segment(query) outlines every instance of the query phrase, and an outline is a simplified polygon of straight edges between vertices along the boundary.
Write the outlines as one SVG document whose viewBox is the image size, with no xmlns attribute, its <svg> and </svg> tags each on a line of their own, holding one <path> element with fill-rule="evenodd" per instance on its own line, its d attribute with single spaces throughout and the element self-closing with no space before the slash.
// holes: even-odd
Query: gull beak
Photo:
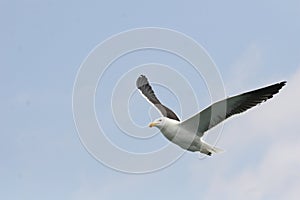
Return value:
<svg viewBox="0 0 300 200">
<path fill-rule="evenodd" d="M 157 125 L 157 123 L 153 122 L 152 121 L 149 125 L 149 127 L 152 127 Z"/>
</svg>

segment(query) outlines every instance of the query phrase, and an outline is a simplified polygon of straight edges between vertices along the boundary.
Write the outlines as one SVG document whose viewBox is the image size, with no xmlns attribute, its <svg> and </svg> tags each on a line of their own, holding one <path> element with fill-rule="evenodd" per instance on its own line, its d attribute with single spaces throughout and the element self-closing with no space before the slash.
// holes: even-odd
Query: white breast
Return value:
<svg viewBox="0 0 300 200">
<path fill-rule="evenodd" d="M 187 130 L 182 127 L 179 122 L 174 120 L 168 119 L 165 123 L 163 127 L 161 129 L 162 134 L 169 140 L 174 143 L 178 145 L 184 149 L 190 149 L 188 148 L 192 145 L 191 144 L 195 145 L 194 142 L 198 143 L 200 142 L 200 138 L 195 134 L 194 134 Z"/>
</svg>

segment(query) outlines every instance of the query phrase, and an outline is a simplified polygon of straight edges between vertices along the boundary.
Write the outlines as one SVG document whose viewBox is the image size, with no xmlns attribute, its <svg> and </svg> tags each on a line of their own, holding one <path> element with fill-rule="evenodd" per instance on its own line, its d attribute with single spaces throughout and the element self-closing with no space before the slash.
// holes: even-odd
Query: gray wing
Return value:
<svg viewBox="0 0 300 200">
<path fill-rule="evenodd" d="M 136 83 L 137 88 L 138 88 L 143 95 L 147 99 L 160 111 L 162 115 L 168 118 L 180 121 L 176 114 L 170 109 L 162 104 L 157 98 L 155 95 L 154 90 L 153 92 L 152 88 L 147 79 L 146 76 L 142 75 L 140 75 L 137 80 Z"/>
<path fill-rule="evenodd" d="M 203 136 L 203 133 L 231 116 L 236 114 L 241 113 L 261 103 L 273 97 L 274 94 L 278 93 L 281 88 L 286 84 L 286 80 L 282 82 L 278 83 L 259 89 L 248 92 L 222 100 L 213 104 L 194 116 L 182 122 L 181 125 L 182 126 L 190 131 L 195 132 L 199 137 Z"/>
</svg>

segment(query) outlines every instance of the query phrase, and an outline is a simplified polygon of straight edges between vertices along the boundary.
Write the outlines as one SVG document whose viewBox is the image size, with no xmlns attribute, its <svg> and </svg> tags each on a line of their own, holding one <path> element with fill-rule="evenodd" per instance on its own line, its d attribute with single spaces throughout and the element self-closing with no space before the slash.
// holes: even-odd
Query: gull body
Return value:
<svg viewBox="0 0 300 200">
<path fill-rule="evenodd" d="M 222 150 L 218 148 L 211 146 L 203 141 L 197 134 L 195 134 L 184 127 L 179 121 L 167 118 L 168 117 L 160 117 L 154 121 L 149 124 L 149 127 L 157 127 L 166 138 L 170 141 L 177 145 L 186 150 L 192 151 L 193 152 L 198 151 L 205 154 L 210 155 L 213 153 L 222 152 Z"/>
</svg>

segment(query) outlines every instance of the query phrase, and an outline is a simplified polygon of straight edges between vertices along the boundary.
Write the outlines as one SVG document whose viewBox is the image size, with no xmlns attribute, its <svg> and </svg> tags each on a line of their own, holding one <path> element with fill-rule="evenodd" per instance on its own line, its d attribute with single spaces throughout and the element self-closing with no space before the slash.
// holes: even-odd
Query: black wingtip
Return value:
<svg viewBox="0 0 300 200">
<path fill-rule="evenodd" d="M 287 83 L 287 81 L 283 81 L 279 83 L 280 85 L 285 86 Z"/>
<path fill-rule="evenodd" d="M 279 88 L 279 90 L 287 84 L 287 81 L 283 81 L 279 83 L 278 82 Z"/>
<path fill-rule="evenodd" d="M 138 89 L 139 88 L 145 85 L 149 84 L 147 77 L 144 75 L 140 75 L 136 81 L 136 85 Z"/>
</svg>

